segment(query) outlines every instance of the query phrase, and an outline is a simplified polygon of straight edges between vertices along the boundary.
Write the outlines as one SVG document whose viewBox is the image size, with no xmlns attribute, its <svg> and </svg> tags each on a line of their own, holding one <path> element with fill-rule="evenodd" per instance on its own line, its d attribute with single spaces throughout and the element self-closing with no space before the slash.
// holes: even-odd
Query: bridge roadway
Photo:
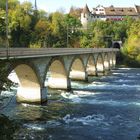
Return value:
<svg viewBox="0 0 140 140">
<path fill-rule="evenodd" d="M 19 86 L 17 92 L 17 101 L 20 102 L 37 103 L 41 103 L 47 100 L 47 96 L 48 88 L 59 89 L 71 90 L 71 80 L 77 80 L 88 81 L 88 76 L 93 76 L 102 75 L 116 66 L 116 56 L 119 49 L 107 48 L 42 48 L 38 49 L 24 48 L 0 48 L 0 66 L 4 68 L 1 69 L 0 70 L 0 74 L 4 74 L 3 73 L 2 69 L 4 69 L 4 73 L 8 76 L 13 70 L 17 74 L 19 81 Z M 1 86 L 3 86 L 2 82 L 0 81 Z M 47 78 L 47 83 L 46 81 Z"/>
<path fill-rule="evenodd" d="M 0 59 L 7 59 L 7 55 L 9 59 L 10 58 L 33 58 L 37 57 L 52 56 L 60 56 L 64 55 L 85 54 L 103 53 L 110 52 L 114 51 L 115 52 L 119 51 L 118 49 L 110 48 L 11 48 L 5 49 L 7 48 L 0 48 Z"/>
</svg>

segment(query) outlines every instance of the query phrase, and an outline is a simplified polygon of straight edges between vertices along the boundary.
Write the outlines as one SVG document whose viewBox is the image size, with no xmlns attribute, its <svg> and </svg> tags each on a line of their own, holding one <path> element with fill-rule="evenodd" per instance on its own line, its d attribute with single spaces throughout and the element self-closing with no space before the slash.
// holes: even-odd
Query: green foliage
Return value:
<svg viewBox="0 0 140 140">
<path fill-rule="evenodd" d="M 36 23 L 35 28 L 35 34 L 37 35 L 36 38 L 37 41 L 41 41 L 41 42 L 45 41 L 49 38 L 49 34 L 50 36 L 52 29 L 51 31 L 50 23 L 48 21 L 41 19 Z"/>
<path fill-rule="evenodd" d="M 88 46 L 91 47 L 97 48 L 100 47 L 108 47 L 106 42 L 105 39 L 106 36 L 111 35 L 111 30 L 109 22 L 101 21 L 96 21 L 94 22 L 93 22 L 88 25 L 88 29 L 87 30 L 83 30 L 83 38 L 81 38 L 82 44 L 84 44 L 83 40 L 84 42 L 84 40 L 87 41 L 84 43 L 89 42 Z"/>
<path fill-rule="evenodd" d="M 8 22 L 9 33 L 10 37 L 9 39 L 10 47 L 35 47 L 39 48 L 40 47 L 64 47 L 68 46 L 71 47 L 79 47 L 80 38 L 81 32 L 77 28 L 81 27 L 81 25 L 80 20 L 75 17 L 68 14 L 64 14 L 59 12 L 51 13 L 50 15 L 45 12 L 46 11 L 40 10 L 34 10 L 32 5 L 31 3 L 26 1 L 22 3 L 21 3 L 17 0 L 8 0 L 9 9 Z M 6 0 L 2 0 L 0 3 L 0 46 L 5 46 L 6 36 L 6 29 L 5 20 L 6 16 L 5 5 Z"/>
<path fill-rule="evenodd" d="M 4 47 L 5 33 L 6 35 L 5 31 L 6 29 L 5 20 L 5 11 L 4 10 L 0 10 L 0 46 Z"/>
<path fill-rule="evenodd" d="M 140 61 L 140 51 L 139 46 L 140 42 L 139 37 L 140 39 L 140 33 L 138 29 L 140 28 L 140 21 L 135 20 L 130 17 L 125 17 L 123 21 L 106 21 L 98 20 L 93 22 L 89 24 L 87 29 L 82 29 L 81 23 L 79 19 L 81 10 L 81 8 L 71 7 L 69 14 L 65 14 L 61 12 L 56 12 L 49 14 L 42 10 L 34 10 L 32 4 L 26 1 L 22 3 L 19 2 L 19 0 L 8 0 L 9 8 L 9 13 L 8 17 L 9 25 L 8 23 L 10 37 L 9 41 L 10 43 L 10 47 L 30 47 L 34 48 L 47 47 L 77 47 L 88 48 L 92 47 L 96 48 L 101 47 L 110 47 L 112 44 L 112 40 L 119 40 L 123 41 L 125 47 L 122 49 L 123 55 L 127 56 L 132 59 L 136 61 Z M 0 0 L 0 46 L 3 47 L 5 46 L 6 37 L 6 33 L 5 16 L 6 18 L 5 4 L 6 0 Z"/>
<path fill-rule="evenodd" d="M 70 10 L 69 15 L 78 19 L 81 15 L 81 13 L 83 9 L 81 8 L 77 8 L 73 6 L 70 8 Z"/>
<path fill-rule="evenodd" d="M 9 29 L 11 37 L 10 42 L 10 46 L 13 47 L 28 47 L 30 40 L 29 40 L 31 37 L 30 31 L 31 27 L 30 28 L 31 23 L 31 19 L 32 20 L 30 15 L 32 12 L 32 7 L 31 3 L 25 2 L 21 4 L 16 4 L 14 9 L 9 9 Z"/>
<path fill-rule="evenodd" d="M 10 6 L 7 6 L 11 9 L 14 9 L 17 4 L 19 4 L 19 1 L 17 0 L 8 0 L 8 5 Z M 6 0 L 0 0 L 0 9 L 1 9 L 5 10 L 6 6 Z"/>
<path fill-rule="evenodd" d="M 62 13 L 56 12 L 52 14 L 52 22 L 51 20 L 52 30 L 53 28 L 52 33 L 57 36 L 59 36 L 62 32 L 60 31 L 64 29 L 62 29 L 63 27 L 64 17 Z"/>
<path fill-rule="evenodd" d="M 133 22 L 130 27 L 127 33 L 128 37 L 126 41 L 122 50 L 122 52 L 127 58 L 128 60 L 128 57 L 131 61 L 131 58 L 134 62 L 139 63 L 140 63 L 140 31 L 138 30 L 140 27 L 140 20 L 136 20 L 138 21 Z"/>
<path fill-rule="evenodd" d="M 88 36 L 86 40 L 84 39 L 87 43 L 87 39 L 88 39 L 89 43 L 92 43 L 88 46 L 95 47 L 110 47 L 112 44 L 112 40 L 120 40 L 124 43 L 128 36 L 128 34 L 127 33 L 132 23 L 136 21 L 130 17 L 125 17 L 123 21 L 106 21 L 98 20 L 93 22 L 88 25 L 88 29 L 86 31 L 86 37 L 88 34 Z M 85 30 L 82 31 L 85 32 Z M 83 43 L 83 38 L 82 41 Z M 85 34 L 84 35 L 85 37 Z M 90 37 L 91 36 L 93 37 Z"/>
<path fill-rule="evenodd" d="M 87 36 L 83 36 L 80 41 L 80 46 L 83 48 L 90 48 L 91 47 L 91 43 Z"/>
<path fill-rule="evenodd" d="M 66 14 L 64 18 L 65 29 L 68 29 L 66 31 L 68 36 L 69 42 L 68 42 L 70 47 L 80 47 L 80 43 L 81 31 L 80 29 L 82 25 L 81 24 L 80 19 L 79 21 L 76 17 L 69 15 L 71 14 Z"/>
</svg>

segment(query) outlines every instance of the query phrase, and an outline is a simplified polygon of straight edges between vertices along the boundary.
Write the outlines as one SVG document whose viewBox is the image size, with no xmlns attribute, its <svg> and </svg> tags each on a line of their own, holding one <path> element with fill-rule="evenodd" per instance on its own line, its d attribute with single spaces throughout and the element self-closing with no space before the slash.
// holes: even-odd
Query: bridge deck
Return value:
<svg viewBox="0 0 140 140">
<path fill-rule="evenodd" d="M 115 51 L 113 52 L 119 51 L 118 49 L 108 48 L 38 48 L 40 49 L 36 48 L 35 49 L 29 48 L 7 48 L 9 49 L 4 48 L 0 48 L 0 59 L 15 58 L 32 58 L 30 57 L 34 58 L 37 57 L 54 56 L 66 55 L 81 54 L 98 53 L 106 52 L 110 52 Z"/>
</svg>

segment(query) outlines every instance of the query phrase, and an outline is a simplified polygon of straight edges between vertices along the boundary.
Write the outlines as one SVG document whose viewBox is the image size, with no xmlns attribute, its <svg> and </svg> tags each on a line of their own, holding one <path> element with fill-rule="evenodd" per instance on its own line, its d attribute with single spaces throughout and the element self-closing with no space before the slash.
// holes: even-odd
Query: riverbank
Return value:
<svg viewBox="0 0 140 140">
<path fill-rule="evenodd" d="M 122 67 L 136 68 L 140 68 L 140 62 L 135 60 L 136 59 L 133 59 L 129 57 L 126 55 L 124 55 L 121 51 L 117 56 L 117 60 L 116 58 L 117 63 L 117 67 L 124 68 Z"/>
</svg>

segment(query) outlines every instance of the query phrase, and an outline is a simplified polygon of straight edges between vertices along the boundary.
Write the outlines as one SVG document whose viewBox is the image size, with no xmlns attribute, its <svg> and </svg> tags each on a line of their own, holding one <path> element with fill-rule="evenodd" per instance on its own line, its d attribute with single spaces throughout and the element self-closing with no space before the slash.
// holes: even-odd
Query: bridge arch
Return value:
<svg viewBox="0 0 140 140">
<path fill-rule="evenodd" d="M 41 93 L 41 85 L 39 77 L 35 68 L 33 64 L 29 63 L 17 63 L 9 66 L 8 75 L 13 71 L 15 72 L 18 78 L 19 84 L 18 82 L 19 86 L 17 92 L 17 101 L 20 102 L 38 102 L 40 103 L 42 99 L 41 96 L 42 96 Z"/>
<path fill-rule="evenodd" d="M 89 55 L 89 56 L 86 67 L 87 74 L 92 76 L 93 75 L 97 75 L 96 63 L 95 59 L 93 55 Z"/>
<path fill-rule="evenodd" d="M 54 57 L 56 58 L 52 58 L 48 65 L 46 69 L 46 78 L 47 82 L 43 81 L 45 82 L 45 86 L 47 86 L 54 89 L 67 89 L 69 86 L 70 82 L 68 82 L 68 72 L 66 70 L 65 65 L 63 59 L 59 57 Z"/>
<path fill-rule="evenodd" d="M 104 59 L 102 54 L 100 52 L 97 57 L 96 62 L 97 74 L 99 75 L 104 73 Z"/>
<path fill-rule="evenodd" d="M 84 63 L 81 57 L 76 57 L 78 56 L 74 57 L 72 61 L 71 62 L 70 66 L 69 75 L 70 79 L 77 80 L 87 80 L 86 66 L 84 66 Z"/>
</svg>

